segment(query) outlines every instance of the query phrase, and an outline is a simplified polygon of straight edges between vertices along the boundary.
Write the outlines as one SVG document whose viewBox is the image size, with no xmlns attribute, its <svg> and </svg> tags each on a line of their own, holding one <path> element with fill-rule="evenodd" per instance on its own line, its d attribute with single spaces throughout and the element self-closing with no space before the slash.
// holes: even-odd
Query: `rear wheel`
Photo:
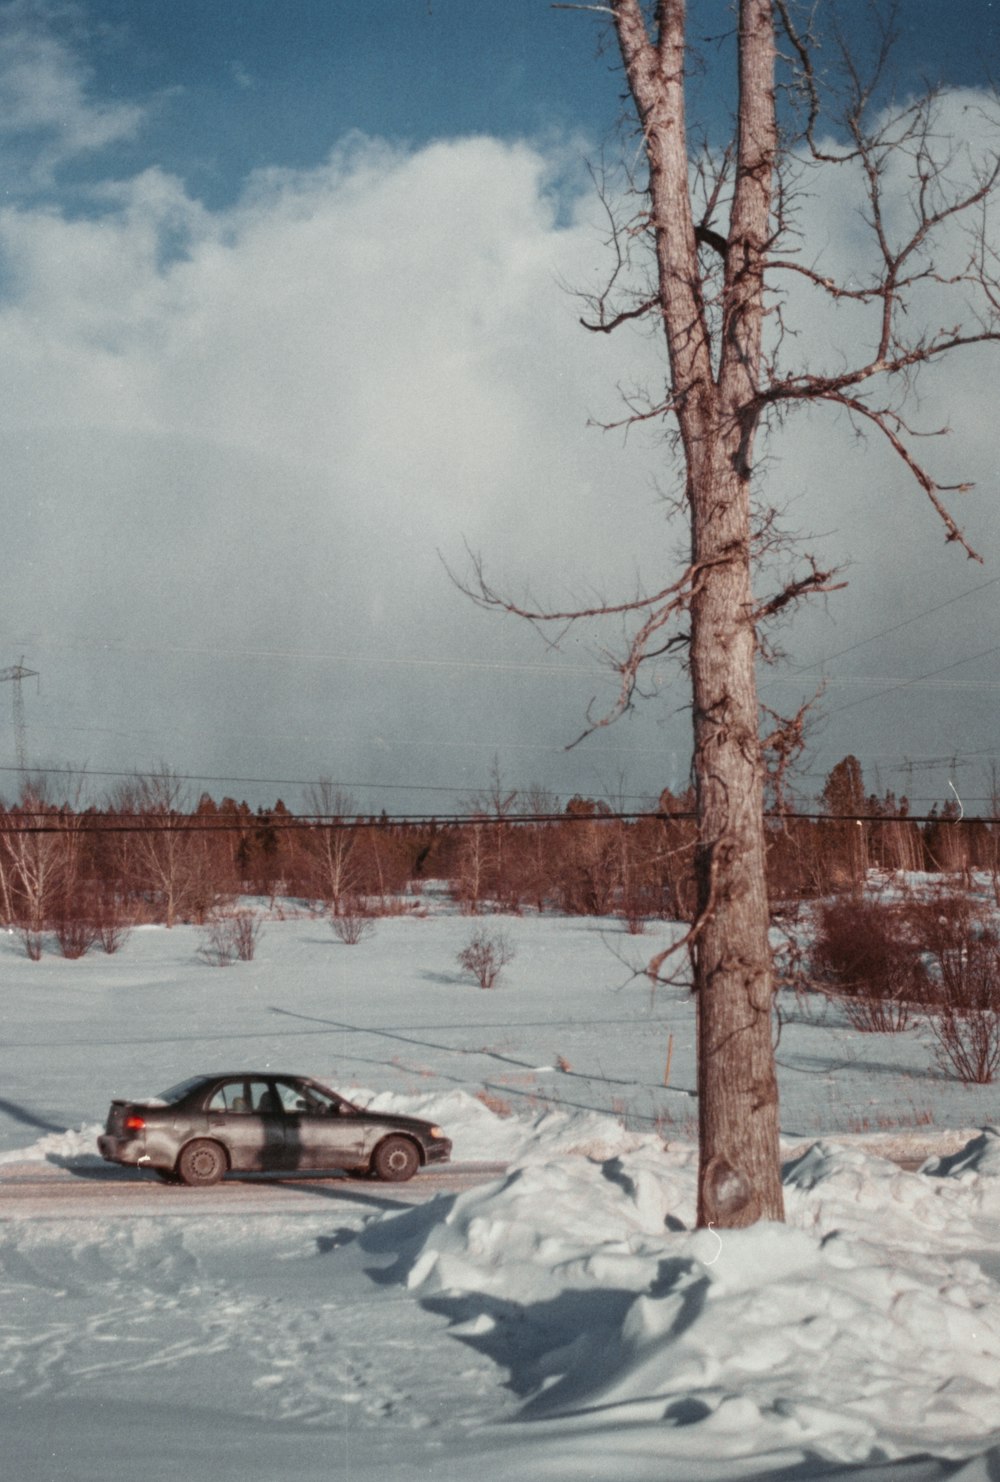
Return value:
<svg viewBox="0 0 1000 1482">
<path fill-rule="evenodd" d="M 216 1143 L 207 1140 L 192 1142 L 183 1149 L 177 1164 L 177 1175 L 182 1183 L 189 1186 L 207 1186 L 217 1183 L 227 1170 L 227 1161 L 223 1149 Z"/>
<path fill-rule="evenodd" d="M 413 1143 L 403 1136 L 389 1137 L 377 1148 L 373 1160 L 373 1169 L 378 1178 L 384 1181 L 400 1182 L 409 1180 L 416 1172 L 420 1163 L 419 1153 Z"/>
</svg>

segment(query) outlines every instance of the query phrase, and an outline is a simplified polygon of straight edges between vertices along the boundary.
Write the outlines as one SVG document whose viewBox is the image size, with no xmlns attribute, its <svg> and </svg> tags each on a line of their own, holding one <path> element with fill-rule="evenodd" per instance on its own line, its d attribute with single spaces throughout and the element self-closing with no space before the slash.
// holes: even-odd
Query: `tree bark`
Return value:
<svg viewBox="0 0 1000 1482">
<path fill-rule="evenodd" d="M 684 68 L 686 48 L 684 0 L 658 0 L 655 41 L 648 34 L 639 0 L 611 0 L 617 37 L 644 135 L 658 274 L 658 305 L 670 358 L 670 410 L 677 417 L 685 461 L 692 550 L 691 664 L 698 829 L 698 911 L 691 941 L 698 1014 L 699 1129 L 699 1223 L 730 1228 L 784 1216 L 780 1174 L 778 1099 L 772 1041 L 772 989 L 763 810 L 763 777 L 755 671 L 757 646 L 750 566 L 750 488 L 754 436 L 759 418 L 764 256 L 769 242 L 776 149 L 773 0 L 741 0 L 739 8 L 739 107 L 735 181 L 725 256 L 720 328 L 714 345 L 703 289 L 690 191 L 685 122 Z"/>
</svg>

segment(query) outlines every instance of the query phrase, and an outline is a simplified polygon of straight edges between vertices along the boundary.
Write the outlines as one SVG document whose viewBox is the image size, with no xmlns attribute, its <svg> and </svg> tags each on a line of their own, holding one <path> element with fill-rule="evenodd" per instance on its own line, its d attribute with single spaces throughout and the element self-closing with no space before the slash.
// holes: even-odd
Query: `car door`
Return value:
<svg viewBox="0 0 1000 1482">
<path fill-rule="evenodd" d="M 275 1080 L 275 1089 L 284 1112 L 285 1148 L 285 1166 L 290 1169 L 357 1168 L 367 1163 L 363 1126 L 349 1104 L 324 1092 L 318 1087 L 293 1081 Z"/>
<path fill-rule="evenodd" d="M 228 1151 L 232 1169 L 242 1171 L 279 1171 L 286 1165 L 285 1126 L 281 1105 L 268 1080 L 236 1078 L 221 1083 L 211 1095 L 206 1108 L 209 1135 L 224 1144 Z"/>
</svg>

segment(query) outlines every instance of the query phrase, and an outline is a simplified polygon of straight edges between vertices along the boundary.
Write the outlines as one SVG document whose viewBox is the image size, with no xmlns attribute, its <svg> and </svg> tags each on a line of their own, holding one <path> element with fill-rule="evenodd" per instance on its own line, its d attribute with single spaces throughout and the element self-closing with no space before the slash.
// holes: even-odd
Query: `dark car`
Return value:
<svg viewBox="0 0 1000 1482">
<path fill-rule="evenodd" d="M 310 1078 L 267 1071 L 194 1076 L 145 1101 L 113 1100 L 98 1148 L 105 1161 L 150 1169 L 167 1181 L 193 1185 L 213 1185 L 228 1172 L 285 1172 L 337 1170 L 372 1174 L 386 1181 L 409 1180 L 421 1166 L 449 1161 L 452 1145 L 440 1128 L 422 1119 L 367 1111 Z"/>
</svg>

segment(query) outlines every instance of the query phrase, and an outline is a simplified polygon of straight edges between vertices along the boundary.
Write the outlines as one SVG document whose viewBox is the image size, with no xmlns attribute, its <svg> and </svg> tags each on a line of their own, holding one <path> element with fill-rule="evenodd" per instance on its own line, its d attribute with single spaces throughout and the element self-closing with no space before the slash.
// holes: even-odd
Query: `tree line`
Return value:
<svg viewBox="0 0 1000 1482">
<path fill-rule="evenodd" d="M 257 809 L 228 797 L 218 802 L 205 793 L 193 807 L 185 801 L 183 782 L 167 769 L 128 780 L 105 805 L 85 807 L 54 798 L 42 782 L 26 783 L 16 804 L 0 804 L 0 915 L 4 924 L 35 937 L 53 930 L 72 940 L 77 930 L 112 931 L 134 923 L 203 923 L 213 912 L 243 895 L 288 900 L 338 916 L 378 915 L 398 910 L 400 899 L 439 881 L 466 913 L 541 911 L 618 917 L 635 933 L 656 919 L 691 921 L 695 909 L 697 824 L 691 794 L 665 791 L 646 810 L 627 814 L 604 799 L 573 797 L 562 809 L 545 793 L 491 790 L 472 799 L 461 816 L 415 819 L 360 815 L 352 799 L 324 780 L 308 791 L 306 813 L 292 813 L 282 801 Z M 866 794 L 857 759 L 848 756 L 828 776 L 817 811 L 775 811 L 767 819 L 766 875 L 773 906 L 857 890 L 871 870 L 1000 875 L 1000 816 L 965 819 L 954 801 L 920 819 L 911 817 L 906 799 Z"/>
</svg>

